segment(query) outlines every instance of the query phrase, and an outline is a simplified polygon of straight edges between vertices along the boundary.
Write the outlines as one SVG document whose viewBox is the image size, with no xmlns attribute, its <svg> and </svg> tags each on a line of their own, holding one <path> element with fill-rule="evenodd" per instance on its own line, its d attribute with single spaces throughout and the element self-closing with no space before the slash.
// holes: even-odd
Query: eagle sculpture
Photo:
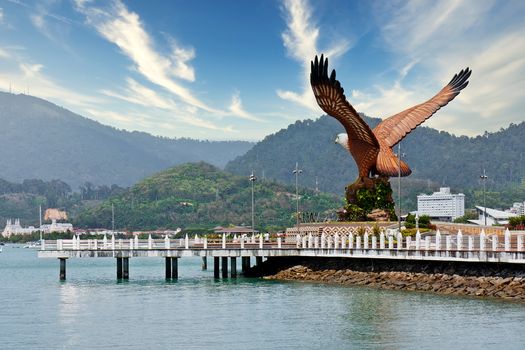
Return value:
<svg viewBox="0 0 525 350">
<path fill-rule="evenodd" d="M 468 67 L 455 75 L 450 82 L 433 97 L 427 101 L 407 109 L 384 120 L 372 130 L 362 119 L 346 98 L 340 83 L 336 78 L 335 70 L 328 76 L 328 59 L 321 56 L 319 60 L 317 56 L 311 63 L 310 82 L 318 105 L 329 115 L 335 118 L 344 126 L 346 134 L 339 134 L 336 141 L 351 153 L 357 164 L 359 176 L 358 180 L 364 181 L 376 175 L 386 177 L 399 176 L 407 176 L 411 174 L 411 170 L 405 162 L 399 160 L 391 149 L 414 129 L 421 124 L 458 95 L 468 84 L 468 79 L 472 72 Z"/>
</svg>

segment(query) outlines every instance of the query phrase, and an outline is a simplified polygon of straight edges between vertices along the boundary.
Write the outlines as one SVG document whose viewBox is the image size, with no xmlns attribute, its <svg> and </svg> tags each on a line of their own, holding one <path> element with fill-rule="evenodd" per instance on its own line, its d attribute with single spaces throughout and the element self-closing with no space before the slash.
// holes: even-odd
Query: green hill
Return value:
<svg viewBox="0 0 525 350">
<path fill-rule="evenodd" d="M 247 176 L 237 176 L 223 171 L 211 165 L 202 162 L 181 165 L 161 172 L 141 181 L 122 194 L 108 199 L 100 205 L 82 212 L 75 220 L 75 226 L 84 227 L 111 227 L 111 204 L 115 206 L 116 225 L 117 229 L 131 229 L 136 230 L 170 228 L 211 228 L 217 225 L 251 225 L 251 184 Z M 276 226 L 282 227 L 294 224 L 295 202 L 295 187 L 281 184 L 266 180 L 257 180 L 255 184 L 255 206 L 256 228 L 270 229 Z M 329 215 L 342 205 L 340 197 L 324 193 L 317 194 L 313 191 L 301 189 L 300 211 L 319 213 Z"/>
<path fill-rule="evenodd" d="M 87 182 L 97 185 L 112 185 L 128 186 L 149 175 L 172 166 L 188 162 L 205 161 L 221 167 L 228 161 L 246 152 L 254 144 L 241 141 L 222 142 L 216 141 L 203 141 L 188 139 L 173 139 L 153 136 L 143 132 L 130 132 L 103 125 L 39 98 L 22 94 L 17 95 L 0 92 L 0 138 L 2 142 L 0 149 L 0 178 L 13 181 L 29 178 L 46 180 L 59 179 L 66 182 L 74 189 Z"/>
<path fill-rule="evenodd" d="M 517 125 L 512 124 L 506 129 L 476 137 L 457 136 L 426 127 L 420 127 L 415 130 L 402 141 L 402 152 L 406 154 L 405 160 L 413 171 L 412 176 L 402 179 L 402 187 L 403 201 L 407 209 L 415 209 L 417 193 L 432 192 L 442 186 L 450 187 L 456 191 L 463 191 L 473 196 L 467 196 L 467 205 L 473 205 L 472 201 L 479 197 L 476 191 L 482 188 L 478 178 L 484 167 L 489 177 L 486 184 L 488 192 L 505 192 L 505 203 L 492 202 L 496 206 L 503 206 L 525 198 L 519 196 L 525 191 L 517 191 L 525 178 L 525 121 Z M 324 116 L 316 120 L 298 121 L 287 128 L 268 136 L 243 155 L 229 162 L 224 169 L 237 174 L 253 169 L 268 178 L 288 183 L 293 181 L 292 170 L 297 161 L 304 171 L 299 182 L 310 188 L 315 188 L 317 179 L 319 190 L 343 195 L 345 186 L 358 176 L 354 160 L 340 145 L 334 143 L 336 134 L 344 132 L 343 127 L 333 118 Z M 381 120 L 363 116 L 367 123 L 373 127 Z M 397 200 L 397 179 L 392 179 L 394 192 Z"/>
</svg>

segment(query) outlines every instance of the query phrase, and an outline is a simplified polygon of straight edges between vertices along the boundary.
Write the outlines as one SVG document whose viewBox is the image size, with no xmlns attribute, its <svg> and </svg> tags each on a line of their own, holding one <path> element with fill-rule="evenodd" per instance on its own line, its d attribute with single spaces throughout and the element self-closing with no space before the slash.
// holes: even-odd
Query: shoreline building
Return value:
<svg viewBox="0 0 525 350">
<path fill-rule="evenodd" d="M 479 216 L 478 220 L 469 220 L 469 222 L 482 226 L 484 226 L 486 220 L 487 226 L 501 225 L 505 225 L 509 223 L 509 219 L 519 215 L 512 213 L 508 212 L 494 209 L 486 207 L 476 206 L 476 210 Z"/>
<path fill-rule="evenodd" d="M 517 202 L 513 203 L 513 206 L 507 211 L 513 214 L 520 215 L 525 215 L 525 201 L 523 202 Z"/>
<path fill-rule="evenodd" d="M 26 228 L 22 227 L 20 223 L 20 219 L 8 219 L 5 227 L 2 233 L 2 237 L 8 238 L 14 235 L 29 235 L 36 232 L 42 231 L 42 233 L 50 233 L 55 232 L 64 233 L 69 231 L 73 233 L 73 225 L 70 223 L 57 223 L 55 219 L 52 220 L 51 224 L 47 224 L 43 225 L 39 228 L 38 227 L 30 226 Z"/>
<path fill-rule="evenodd" d="M 16 218 L 18 219 L 8 219 L 6 223 L 6 225 L 2 233 L 2 237 L 9 238 L 13 235 L 29 235 L 33 233 L 38 231 L 38 228 L 33 227 L 35 226 L 30 226 L 26 228 L 22 227 L 20 223 L 20 219 Z"/>
<path fill-rule="evenodd" d="M 427 215 L 433 219 L 441 221 L 452 221 L 457 218 L 463 216 L 465 213 L 465 195 L 461 193 L 457 194 L 452 194 L 449 187 L 442 187 L 439 191 L 432 194 L 431 195 L 421 194 L 417 196 L 417 204 L 418 208 L 417 211 L 418 215 Z"/>
</svg>

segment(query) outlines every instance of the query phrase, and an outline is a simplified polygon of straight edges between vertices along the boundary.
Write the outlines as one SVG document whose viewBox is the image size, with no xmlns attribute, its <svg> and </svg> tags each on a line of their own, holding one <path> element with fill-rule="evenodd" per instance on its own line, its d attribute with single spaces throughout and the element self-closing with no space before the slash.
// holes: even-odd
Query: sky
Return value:
<svg viewBox="0 0 525 350">
<path fill-rule="evenodd" d="M 453 101 L 424 124 L 459 135 L 472 136 L 494 131 L 525 120 L 525 1 L 485 0 L 408 0 L 404 1 L 288 0 L 213 1 L 67 0 L 0 0 L 0 91 L 24 93 L 46 99 L 81 115 L 120 129 L 144 131 L 155 135 L 215 140 L 260 140 L 298 120 L 313 119 L 325 114 L 316 104 L 308 82 L 310 62 L 316 54 L 324 53 L 329 59 L 330 69 L 335 68 L 350 103 L 359 111 L 371 116 L 385 118 L 430 98 L 449 82 L 453 75 L 468 66 L 473 70 L 469 86 Z"/>
</svg>

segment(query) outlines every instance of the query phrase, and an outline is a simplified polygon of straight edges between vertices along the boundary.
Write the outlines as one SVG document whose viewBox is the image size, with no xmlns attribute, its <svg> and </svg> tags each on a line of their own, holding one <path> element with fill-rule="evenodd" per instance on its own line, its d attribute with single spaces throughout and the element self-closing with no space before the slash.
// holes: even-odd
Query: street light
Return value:
<svg viewBox="0 0 525 350">
<path fill-rule="evenodd" d="M 399 142 L 398 147 L 398 205 L 399 209 L 398 216 L 398 227 L 400 233 L 401 231 L 401 167 L 400 169 L 401 157 L 405 157 L 405 154 L 401 153 L 401 142 Z"/>
<path fill-rule="evenodd" d="M 298 164 L 296 161 L 296 166 L 294 170 L 293 169 L 293 173 L 295 176 L 296 198 L 296 220 L 297 234 L 299 234 L 299 204 L 298 185 L 298 176 L 303 172 L 302 170 L 298 168 Z"/>
<path fill-rule="evenodd" d="M 487 226 L 487 216 L 486 197 L 486 181 L 488 177 L 485 172 L 485 169 L 483 169 L 483 174 L 479 176 L 483 183 L 483 194 L 484 212 L 484 225 Z"/>
<path fill-rule="evenodd" d="M 251 213 L 252 227 L 252 231 L 253 235 L 255 233 L 254 218 L 254 184 L 257 179 L 257 178 L 254 174 L 254 172 L 252 168 L 252 172 L 249 178 L 249 179 L 251 183 L 251 202 L 252 200 L 251 209 Z"/>
</svg>

